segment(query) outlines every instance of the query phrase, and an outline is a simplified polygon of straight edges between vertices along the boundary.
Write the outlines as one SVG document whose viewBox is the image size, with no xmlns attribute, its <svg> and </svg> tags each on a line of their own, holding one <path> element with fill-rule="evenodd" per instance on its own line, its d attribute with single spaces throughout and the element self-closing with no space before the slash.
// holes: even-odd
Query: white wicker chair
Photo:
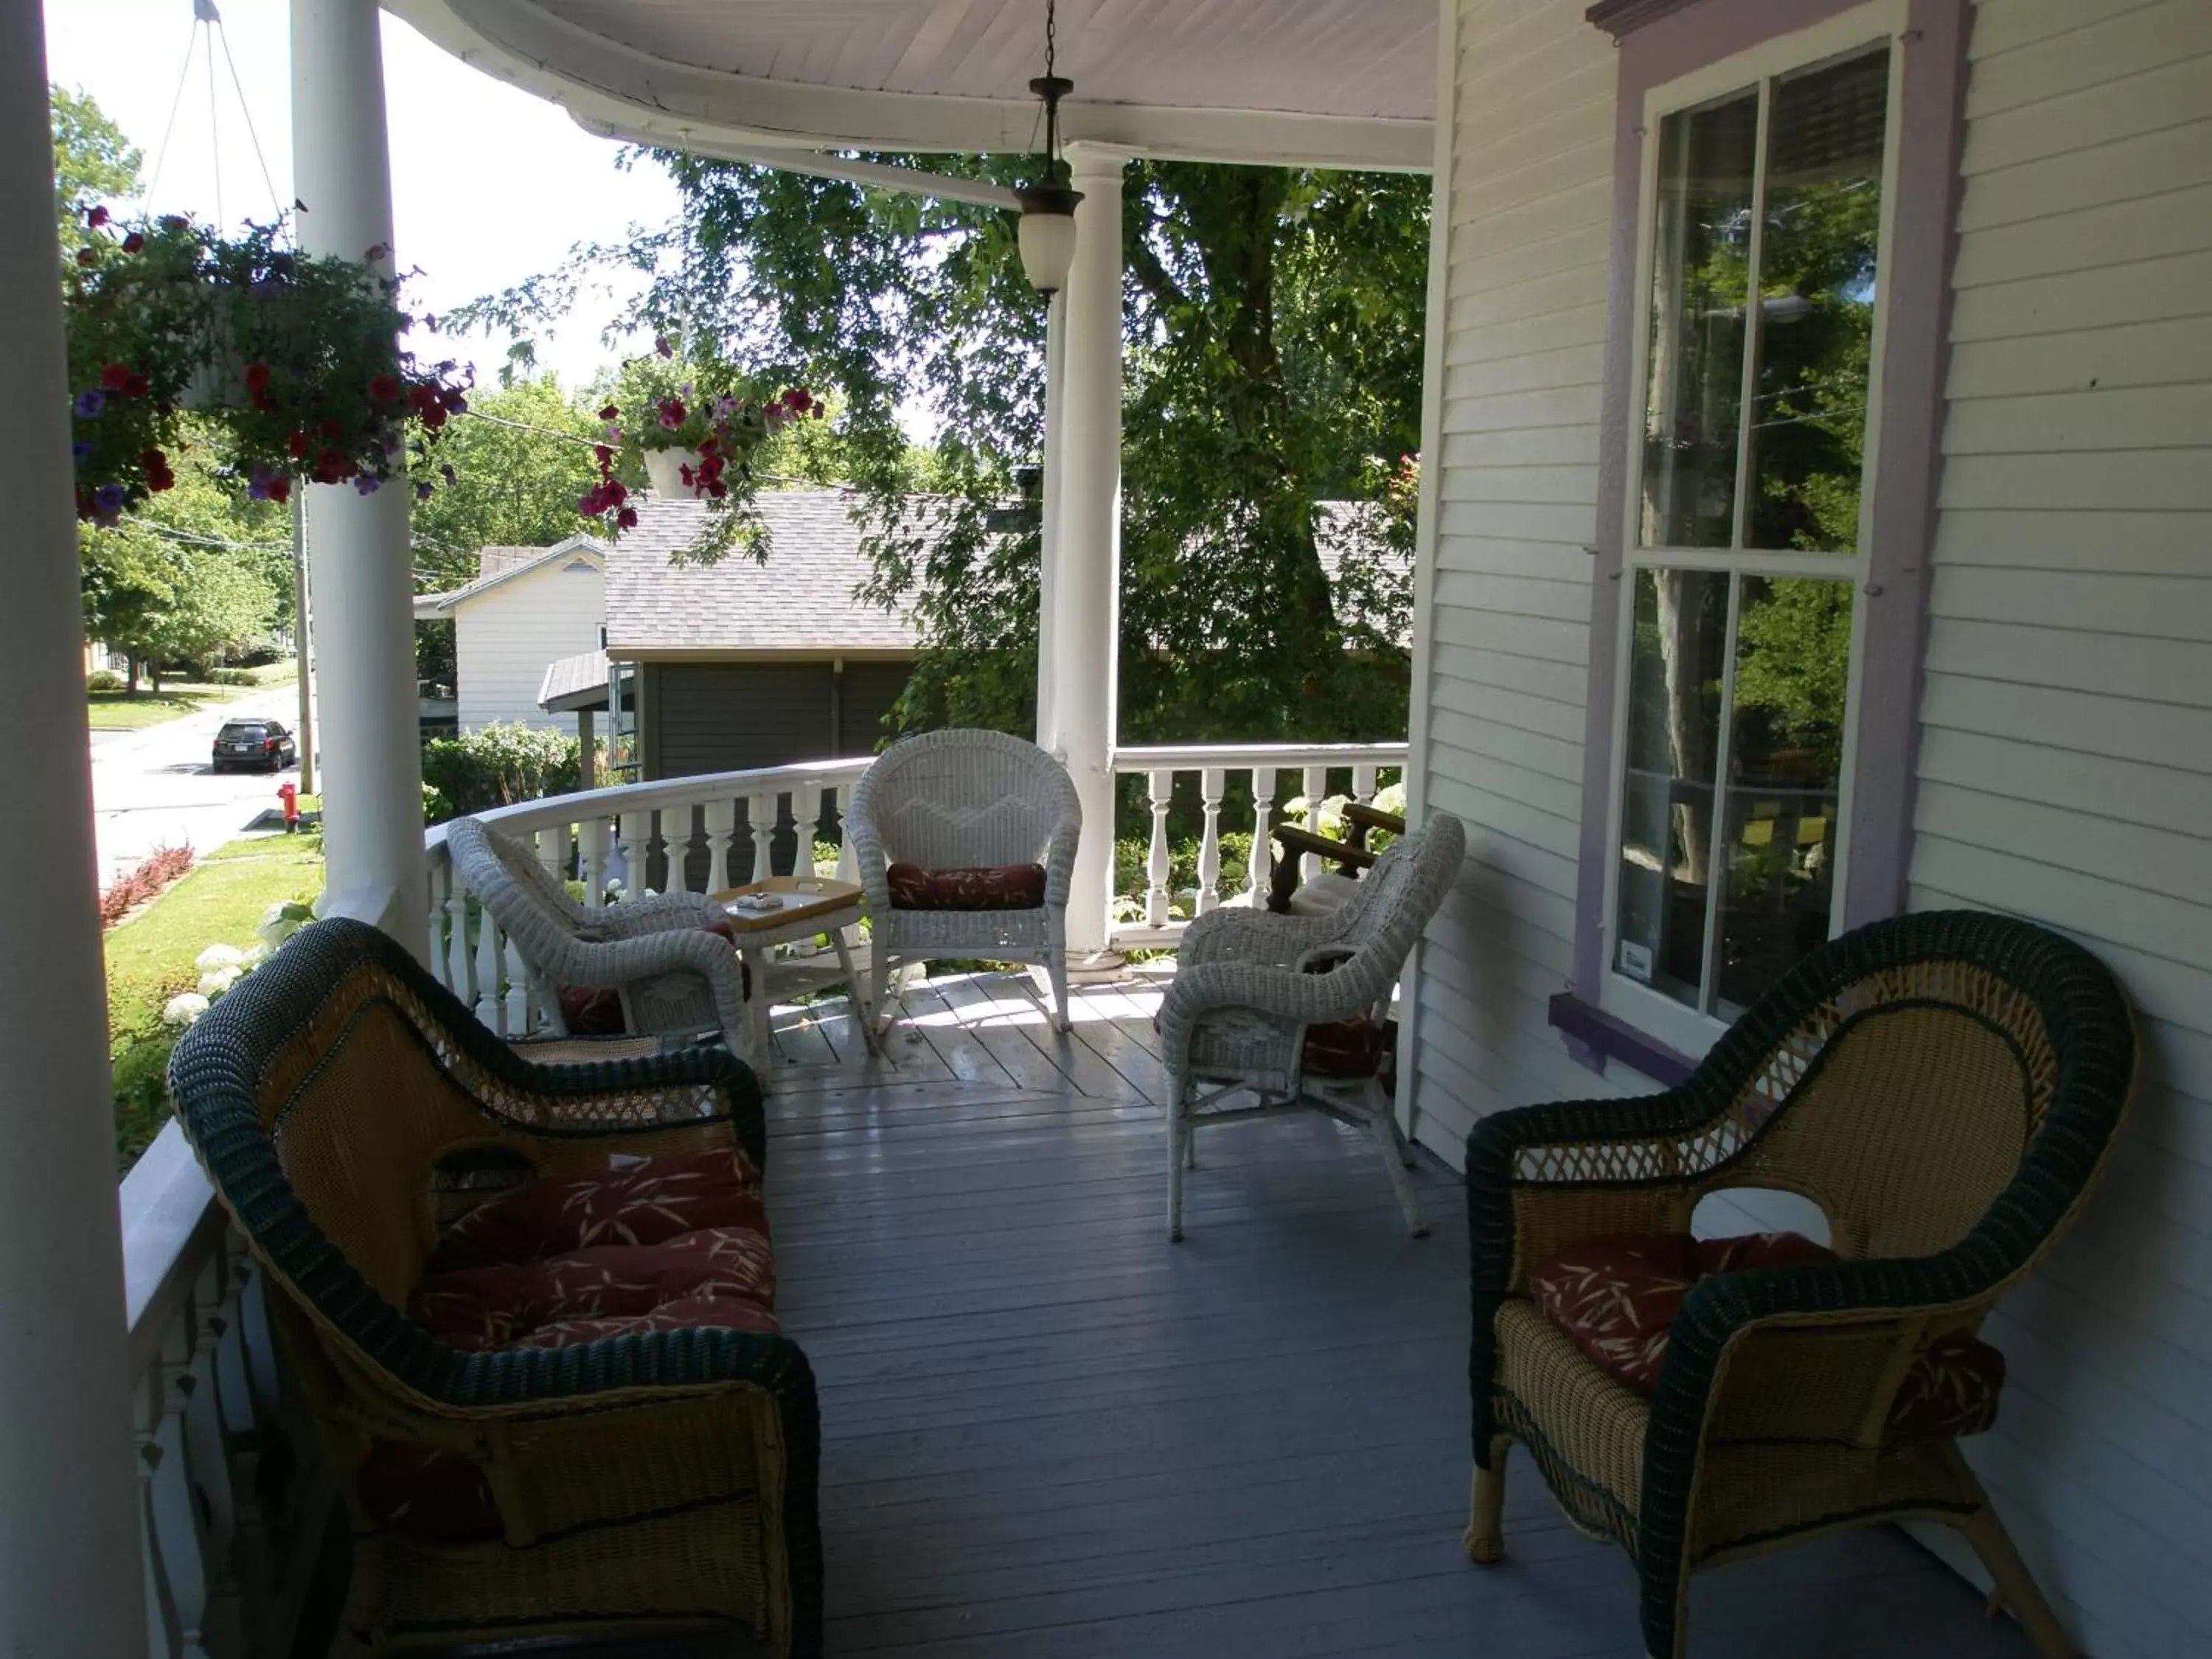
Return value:
<svg viewBox="0 0 2212 1659">
<path fill-rule="evenodd" d="M 462 817 L 447 825 L 447 845 L 458 879 L 477 897 L 532 967 L 555 988 L 610 988 L 619 995 L 626 1027 L 632 1033 L 690 1035 L 719 1028 L 728 1047 L 758 1068 L 766 1057 L 749 1051 L 744 969 L 728 939 L 704 930 L 725 918 L 720 908 L 702 894 L 680 891 L 635 898 L 597 909 L 580 905 L 532 854 L 474 818 Z M 548 1012 L 556 1029 L 562 1029 L 557 1000 Z"/>
<path fill-rule="evenodd" d="M 1182 939 L 1178 968 L 1164 1000 L 1159 1023 L 1169 1085 L 1170 1238 L 1182 1237 L 1183 1183 L 1197 1127 L 1310 1106 L 1370 1127 L 1382 1147 L 1392 1183 L 1411 1233 L 1426 1232 L 1407 1171 L 1413 1158 L 1395 1121 L 1394 1103 L 1380 1081 L 1383 1026 L 1396 981 L 1422 929 L 1441 903 L 1465 859 L 1465 832 L 1458 818 L 1436 812 L 1425 825 L 1387 850 L 1340 908 L 1311 918 L 1224 908 L 1194 921 Z M 1309 1032 L 1363 1018 L 1371 1023 L 1371 1060 L 1319 1074 L 1308 1065 Z M 1249 1092 L 1256 1103 L 1226 1104 Z"/>
<path fill-rule="evenodd" d="M 874 1007 L 888 1014 L 887 995 L 895 968 L 935 958 L 960 957 L 1042 963 L 1051 981 L 1060 1030 L 1070 1029 L 1066 969 L 1066 915 L 1081 822 L 1081 805 L 1064 767 L 1031 743 L 990 730 L 955 729 L 922 734 L 897 743 L 876 759 L 854 791 L 845 823 L 870 910 Z M 986 910 L 894 908 L 889 872 L 893 863 L 910 863 L 933 871 L 1037 864 L 1045 871 L 1044 901 L 1039 908 Z"/>
</svg>

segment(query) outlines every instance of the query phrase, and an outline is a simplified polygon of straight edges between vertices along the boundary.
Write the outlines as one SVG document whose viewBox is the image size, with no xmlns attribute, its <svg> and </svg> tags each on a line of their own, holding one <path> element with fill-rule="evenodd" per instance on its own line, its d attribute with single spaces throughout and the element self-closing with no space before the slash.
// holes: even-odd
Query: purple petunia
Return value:
<svg viewBox="0 0 2212 1659">
<path fill-rule="evenodd" d="M 106 402 L 105 394 L 97 388 L 89 388 L 77 395 L 73 406 L 76 416 L 81 419 L 91 419 L 100 414 Z"/>
<path fill-rule="evenodd" d="M 119 513 L 125 502 L 125 492 L 121 485 L 111 483 L 100 486 L 94 493 L 94 502 L 101 512 L 108 514 Z"/>
<path fill-rule="evenodd" d="M 364 496 L 375 491 L 380 486 L 380 482 L 374 476 L 366 473 L 360 473 L 354 477 L 353 483 L 358 494 Z"/>
<path fill-rule="evenodd" d="M 81 464 L 90 457 L 92 451 L 92 447 L 88 441 L 79 441 L 73 443 L 72 447 L 73 461 Z"/>
<path fill-rule="evenodd" d="M 416 501 L 428 501 L 434 493 L 433 486 L 426 482 L 419 482 L 414 486 Z"/>
</svg>

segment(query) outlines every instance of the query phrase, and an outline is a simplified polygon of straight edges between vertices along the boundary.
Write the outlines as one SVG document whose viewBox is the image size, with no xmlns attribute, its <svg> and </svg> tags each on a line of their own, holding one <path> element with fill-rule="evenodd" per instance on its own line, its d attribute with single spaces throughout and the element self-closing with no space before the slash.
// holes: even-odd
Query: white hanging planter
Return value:
<svg viewBox="0 0 2212 1659">
<path fill-rule="evenodd" d="M 696 452 L 673 447 L 644 450 L 642 459 L 653 493 L 659 498 L 674 500 L 694 499 L 696 492 L 682 482 L 681 469 L 688 465 L 696 470 L 700 459 Z"/>
</svg>

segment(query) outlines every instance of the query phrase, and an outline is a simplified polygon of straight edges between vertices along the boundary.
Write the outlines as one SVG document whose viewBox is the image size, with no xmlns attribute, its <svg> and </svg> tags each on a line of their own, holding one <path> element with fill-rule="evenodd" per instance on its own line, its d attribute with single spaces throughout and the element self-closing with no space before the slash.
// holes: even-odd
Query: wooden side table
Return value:
<svg viewBox="0 0 2212 1659">
<path fill-rule="evenodd" d="M 776 947 L 827 933 L 870 1054 L 880 1053 L 872 1016 L 851 957 L 846 930 L 860 923 L 864 896 L 859 884 L 831 878 L 801 876 L 780 876 L 714 893 L 710 897 L 726 915 L 737 934 L 737 947 L 750 977 L 751 991 L 747 1006 L 747 1044 L 757 1066 L 764 1068 L 768 1054 Z M 753 898 L 775 898 L 778 902 L 774 909 L 753 908 L 738 902 Z"/>
</svg>

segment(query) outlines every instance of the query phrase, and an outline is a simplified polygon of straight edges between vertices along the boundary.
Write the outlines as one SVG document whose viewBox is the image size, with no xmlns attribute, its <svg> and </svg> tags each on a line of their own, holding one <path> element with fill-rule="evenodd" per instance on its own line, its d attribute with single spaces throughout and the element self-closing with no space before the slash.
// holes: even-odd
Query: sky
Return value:
<svg viewBox="0 0 2212 1659">
<path fill-rule="evenodd" d="M 398 261 L 423 273 L 408 289 L 412 309 L 431 313 L 553 268 L 575 242 L 617 239 L 634 224 L 659 227 L 677 218 L 677 191 L 655 165 L 617 172 L 615 143 L 585 134 L 561 109 L 467 67 L 387 14 L 381 20 Z M 143 152 L 149 212 L 185 212 L 205 221 L 262 220 L 292 201 L 288 0 L 217 0 L 224 28 L 202 31 L 196 50 L 192 0 L 44 0 L 49 81 L 87 91 Z M 583 308 L 540 349 L 539 362 L 571 386 L 651 343 L 641 336 L 612 350 L 599 337 L 629 296 L 610 295 Z M 475 336 L 441 343 L 418 330 L 407 342 L 420 356 L 474 361 L 488 382 L 504 360 L 506 342 Z M 245 104 L 222 56 L 226 38 Z M 214 38 L 211 121 L 209 34 Z M 254 155 L 256 137 L 270 183 Z"/>
</svg>

